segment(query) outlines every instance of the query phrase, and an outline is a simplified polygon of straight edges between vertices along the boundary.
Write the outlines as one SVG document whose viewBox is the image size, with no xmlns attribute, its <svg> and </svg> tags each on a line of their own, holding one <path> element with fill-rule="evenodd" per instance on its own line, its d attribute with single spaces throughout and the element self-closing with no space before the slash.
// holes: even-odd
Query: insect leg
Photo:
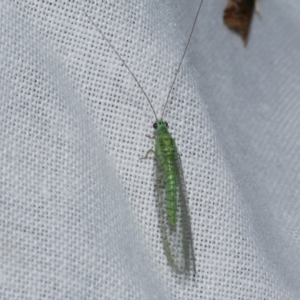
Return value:
<svg viewBox="0 0 300 300">
<path fill-rule="evenodd" d="M 255 10 L 259 17 L 260 18 L 261 18 L 260 7 L 258 1 L 259 0 L 255 0 Z"/>
<path fill-rule="evenodd" d="M 139 159 L 147 159 L 150 152 L 151 153 L 152 152 L 155 156 L 155 151 L 153 149 L 149 149 L 146 153 L 147 154 L 143 157 Z"/>
<path fill-rule="evenodd" d="M 258 14 L 260 13 L 260 9 L 259 5 L 258 0 L 255 0 L 255 9 Z"/>
</svg>

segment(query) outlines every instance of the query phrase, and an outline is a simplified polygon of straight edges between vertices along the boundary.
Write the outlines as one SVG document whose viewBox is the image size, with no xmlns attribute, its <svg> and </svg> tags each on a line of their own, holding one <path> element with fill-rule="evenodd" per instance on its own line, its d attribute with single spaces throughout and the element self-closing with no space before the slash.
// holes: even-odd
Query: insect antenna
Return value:
<svg viewBox="0 0 300 300">
<path fill-rule="evenodd" d="M 167 96 L 167 97 L 163 110 L 161 119 L 162 118 L 163 118 L 164 113 L 172 91 L 174 85 L 181 66 L 187 50 L 193 33 L 196 23 L 198 17 L 203 1 L 204 0 L 201 0 L 201 2 L 198 9 L 195 20 L 194 21 L 192 29 L 187 43 L 185 49 L 178 67 L 175 74 L 174 78 Z"/>
<path fill-rule="evenodd" d="M 102 32 L 98 26 L 96 24 L 88 15 L 85 11 L 83 11 L 84 13 L 91 22 L 99 32 L 106 41 L 116 54 L 130 73 L 138 85 L 148 101 L 156 119 L 157 119 L 157 116 L 151 102 L 146 93 L 139 82 L 136 77 L 130 69 L 126 63 L 122 58 L 118 52 L 111 43 Z"/>
</svg>

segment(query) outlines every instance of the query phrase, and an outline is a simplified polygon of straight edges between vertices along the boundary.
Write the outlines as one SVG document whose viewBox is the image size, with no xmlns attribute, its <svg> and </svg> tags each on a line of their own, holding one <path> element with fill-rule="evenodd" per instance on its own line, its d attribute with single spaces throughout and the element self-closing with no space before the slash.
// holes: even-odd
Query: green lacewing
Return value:
<svg viewBox="0 0 300 300">
<path fill-rule="evenodd" d="M 150 149 L 142 159 L 146 159 L 150 153 L 154 153 L 156 169 L 156 185 L 155 189 L 157 197 L 159 216 L 159 221 L 164 250 L 168 263 L 176 273 L 183 274 L 189 271 L 191 262 L 192 262 L 194 274 L 196 271 L 193 244 L 191 230 L 190 219 L 187 206 L 187 199 L 180 157 L 177 150 L 175 142 L 168 130 L 168 124 L 163 119 L 164 114 L 174 85 L 193 33 L 203 0 L 201 0 L 193 25 L 192 29 L 178 68 L 173 80 L 163 109 L 162 116 L 158 118 L 150 100 L 137 79 L 126 63 L 100 29 L 86 13 L 85 14 L 117 55 L 134 79 L 145 96 L 152 110 L 155 117 L 154 130 L 154 136 L 152 137 L 155 141 L 155 150 Z"/>
</svg>

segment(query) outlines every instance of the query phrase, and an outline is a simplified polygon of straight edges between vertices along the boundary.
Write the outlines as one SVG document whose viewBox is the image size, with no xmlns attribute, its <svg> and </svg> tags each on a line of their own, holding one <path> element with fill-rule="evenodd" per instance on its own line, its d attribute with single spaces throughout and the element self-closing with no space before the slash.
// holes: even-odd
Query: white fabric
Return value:
<svg viewBox="0 0 300 300">
<path fill-rule="evenodd" d="M 101 28 L 125 60 L 144 88 L 159 115 L 191 29 L 199 1 L 162 0 L 148 1 L 94 1 L 81 3 L 70 1 L 5 1 L 0 2 L 1 57 L 0 148 L 0 299 L 300 299 L 300 240 L 299 236 L 300 136 L 300 77 L 299 58 L 300 6 L 297 0 L 260 1 L 261 17 L 254 15 L 248 45 L 244 48 L 241 38 L 223 25 L 222 13 L 227 1 L 204 1 L 194 34 L 176 83 L 165 117 L 181 154 L 188 196 L 195 252 L 197 273 L 184 276 L 176 275 L 168 265 L 162 249 L 154 193 L 153 160 L 139 160 L 154 143 L 144 135 L 152 135 L 154 117 L 144 96 L 127 70 L 84 14 L 83 8 Z"/>
</svg>

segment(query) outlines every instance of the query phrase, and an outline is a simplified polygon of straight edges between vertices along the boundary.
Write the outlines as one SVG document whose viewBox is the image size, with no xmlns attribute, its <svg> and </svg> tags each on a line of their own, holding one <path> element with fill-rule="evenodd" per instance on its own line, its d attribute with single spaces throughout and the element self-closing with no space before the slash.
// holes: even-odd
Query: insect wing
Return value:
<svg viewBox="0 0 300 300">
<path fill-rule="evenodd" d="M 194 271 L 195 269 L 191 230 L 190 221 L 187 207 L 186 194 L 180 158 L 176 150 L 175 161 L 176 191 L 177 189 L 176 198 L 176 224 L 172 226 L 168 220 L 167 211 L 167 205 L 166 196 L 168 192 L 166 189 L 166 180 L 164 177 L 160 163 L 161 160 L 156 159 L 156 189 L 158 201 L 158 207 L 159 219 L 164 251 L 170 265 L 176 273 L 183 274 L 189 270 L 190 260 L 192 260 Z"/>
</svg>

